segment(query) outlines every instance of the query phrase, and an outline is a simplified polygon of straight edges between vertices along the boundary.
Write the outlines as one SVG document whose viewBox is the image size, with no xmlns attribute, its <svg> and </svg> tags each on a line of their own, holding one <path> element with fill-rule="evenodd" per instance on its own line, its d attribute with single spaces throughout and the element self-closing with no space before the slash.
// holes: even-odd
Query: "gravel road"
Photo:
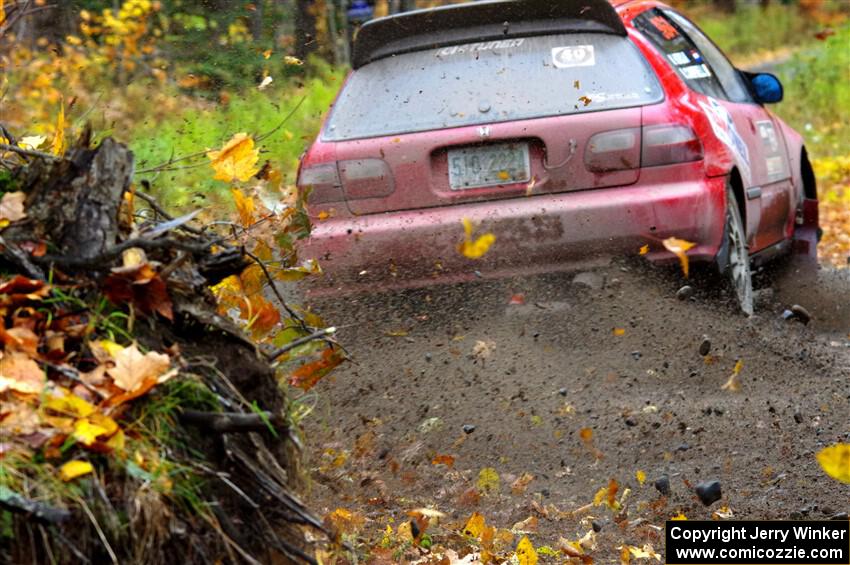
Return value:
<svg viewBox="0 0 850 565">
<path fill-rule="evenodd" d="M 736 313 L 713 278 L 704 273 L 686 282 L 677 271 L 623 262 L 582 275 L 565 274 L 374 296 L 318 304 L 327 322 L 344 327 L 338 337 L 355 358 L 317 386 L 316 406 L 306 425 L 312 448 L 312 506 L 323 513 L 342 506 L 369 517 L 363 535 L 379 540 L 388 518 L 403 519 L 405 511 L 429 505 L 449 515 L 434 540 L 449 543 L 449 532 L 477 510 L 493 525 L 506 528 L 533 515 L 539 519 L 533 543 L 555 545 L 559 536 L 576 540 L 587 532 L 591 519 L 601 528 L 593 555 L 597 563 L 619 562 L 617 546 L 650 544 L 662 552 L 663 520 L 682 512 L 690 519 L 709 519 L 718 509 L 742 519 L 823 518 L 850 512 L 850 488 L 827 477 L 813 455 L 826 444 L 850 440 L 850 271 L 823 270 L 808 277 L 793 266 L 761 278 L 756 315 L 748 319 Z M 622 513 L 598 505 L 573 515 L 567 513 L 588 504 L 611 479 L 631 491 Z M 694 493 L 696 484 L 720 480 L 723 498 L 706 508 Z M 493 468 L 500 477 L 499 491 L 478 495 L 472 491 L 483 468 Z M 802 305 L 812 317 L 808 325 L 782 314 L 794 304 Z M 511 483 L 526 473 L 534 476 L 526 488 L 512 492 Z M 653 484 L 667 476 L 670 494 L 663 496 Z M 453 467 L 432 463 L 437 455 L 453 456 Z M 738 388 L 726 386 L 738 365 Z M 593 430 L 591 442 L 580 438 L 581 429 Z M 683 284 L 692 284 L 693 294 L 679 293 Z M 648 477 L 642 486 L 635 476 L 641 470 Z"/>
</svg>

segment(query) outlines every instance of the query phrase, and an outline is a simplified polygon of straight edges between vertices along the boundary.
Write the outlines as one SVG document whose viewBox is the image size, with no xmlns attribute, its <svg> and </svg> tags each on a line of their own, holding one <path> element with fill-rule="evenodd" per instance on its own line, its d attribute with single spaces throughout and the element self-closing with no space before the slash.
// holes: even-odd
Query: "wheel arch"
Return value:
<svg viewBox="0 0 850 565">
<path fill-rule="evenodd" d="M 805 146 L 801 147 L 800 168 L 800 172 L 804 198 L 815 200 L 817 199 L 817 183 L 815 174 L 809 158 L 807 150 Z"/>
<path fill-rule="evenodd" d="M 747 230 L 747 222 L 746 201 L 744 185 L 742 177 L 737 167 L 733 167 L 729 174 L 729 184 L 732 189 L 736 199 L 736 203 L 742 220 L 745 231 Z"/>
</svg>

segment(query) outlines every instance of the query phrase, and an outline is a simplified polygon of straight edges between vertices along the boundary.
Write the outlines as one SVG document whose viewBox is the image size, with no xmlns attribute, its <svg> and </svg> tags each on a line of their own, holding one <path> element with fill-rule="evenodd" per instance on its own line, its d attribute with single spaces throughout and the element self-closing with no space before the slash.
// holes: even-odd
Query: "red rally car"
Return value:
<svg viewBox="0 0 850 565">
<path fill-rule="evenodd" d="M 696 244 L 687 252 L 692 261 L 713 262 L 729 276 L 744 312 L 752 312 L 751 266 L 793 250 L 813 254 L 818 239 L 816 183 L 801 136 L 763 106 L 782 100 L 782 86 L 774 75 L 738 71 L 696 25 L 670 7 L 652 0 L 504 0 L 476 2 L 406 13 L 369 22 L 360 29 L 353 47 L 353 68 L 314 143 L 302 158 L 297 185 L 309 190 L 308 208 L 315 221 L 312 235 L 301 243 L 301 255 L 318 260 L 326 274 L 311 284 L 314 293 L 425 285 L 483 276 L 495 277 L 563 269 L 649 246 L 648 258 L 660 262 L 673 257 L 660 242 L 671 236 Z M 491 249 L 474 260 L 458 252 L 466 222 L 496 237 Z"/>
</svg>

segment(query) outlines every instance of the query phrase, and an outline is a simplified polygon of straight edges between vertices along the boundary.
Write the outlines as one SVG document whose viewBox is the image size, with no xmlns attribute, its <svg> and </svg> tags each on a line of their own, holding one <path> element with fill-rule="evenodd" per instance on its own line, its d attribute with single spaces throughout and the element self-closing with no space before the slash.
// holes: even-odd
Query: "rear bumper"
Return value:
<svg viewBox="0 0 850 565">
<path fill-rule="evenodd" d="M 310 294 L 332 294 L 418 286 L 482 277 L 501 277 L 567 269 L 583 263 L 595 262 L 619 255 L 635 255 L 644 244 L 650 245 L 649 258 L 657 262 L 672 258 L 661 246 L 662 239 L 673 236 L 697 243 L 687 254 L 695 261 L 708 261 L 714 258 L 721 244 L 724 218 L 725 179 L 721 177 L 679 182 L 644 184 L 441 207 L 316 221 L 310 238 L 300 243 L 300 257 L 318 260 L 324 272 L 323 276 L 307 279 Z M 497 238 L 483 258 L 472 260 L 460 254 L 456 247 L 465 238 L 462 221 L 466 217 L 476 225 L 475 235 L 491 231 Z"/>
</svg>

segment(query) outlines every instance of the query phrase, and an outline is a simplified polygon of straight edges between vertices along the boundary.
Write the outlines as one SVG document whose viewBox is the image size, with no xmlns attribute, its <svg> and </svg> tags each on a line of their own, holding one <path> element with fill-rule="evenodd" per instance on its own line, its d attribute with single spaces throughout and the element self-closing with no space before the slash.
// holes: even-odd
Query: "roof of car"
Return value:
<svg viewBox="0 0 850 565">
<path fill-rule="evenodd" d="M 475 42 L 571 32 L 595 32 L 625 36 L 627 32 L 618 14 L 608 0 L 488 0 L 409 12 L 370 21 L 359 30 L 355 39 L 351 64 L 355 69 L 381 58 L 424 49 Z"/>
</svg>

